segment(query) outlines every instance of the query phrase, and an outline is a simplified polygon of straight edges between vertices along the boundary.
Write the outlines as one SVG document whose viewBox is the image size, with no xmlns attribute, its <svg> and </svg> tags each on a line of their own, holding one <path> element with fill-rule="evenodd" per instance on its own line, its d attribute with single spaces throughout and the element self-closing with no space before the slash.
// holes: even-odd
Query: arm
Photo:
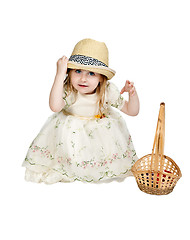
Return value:
<svg viewBox="0 0 190 240">
<path fill-rule="evenodd" d="M 50 109 L 54 112 L 60 112 L 63 108 L 65 106 L 65 102 L 63 98 L 63 93 L 64 87 L 63 89 L 64 80 L 67 70 L 67 64 L 68 60 L 64 55 L 62 58 L 58 60 L 57 65 L 57 72 L 55 78 L 50 94 L 49 99 L 49 103 Z"/>
<path fill-rule="evenodd" d="M 134 84 L 127 80 L 124 87 L 122 89 L 120 93 L 123 94 L 124 92 L 128 92 L 129 94 L 129 101 L 125 101 L 125 103 L 121 110 L 123 112 L 128 115 L 133 116 L 134 116 L 138 115 L 139 111 L 140 103 L 139 105 L 139 100 L 136 90 L 134 86 Z"/>
</svg>

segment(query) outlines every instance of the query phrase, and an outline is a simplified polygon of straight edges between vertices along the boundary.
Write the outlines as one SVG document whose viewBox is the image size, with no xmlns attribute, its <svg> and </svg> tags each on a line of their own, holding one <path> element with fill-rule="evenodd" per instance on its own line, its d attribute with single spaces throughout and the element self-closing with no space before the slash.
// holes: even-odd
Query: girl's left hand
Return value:
<svg viewBox="0 0 190 240">
<path fill-rule="evenodd" d="M 126 80 L 125 86 L 123 87 L 120 93 L 123 94 L 125 92 L 129 92 L 130 96 L 134 96 L 136 92 L 136 90 L 134 86 L 134 83 L 129 81 L 130 80 Z"/>
</svg>

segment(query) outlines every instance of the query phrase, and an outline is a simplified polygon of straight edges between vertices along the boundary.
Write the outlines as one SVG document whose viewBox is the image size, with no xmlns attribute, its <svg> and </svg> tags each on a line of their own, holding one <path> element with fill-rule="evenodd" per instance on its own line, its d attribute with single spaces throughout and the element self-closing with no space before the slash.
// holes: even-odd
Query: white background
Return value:
<svg viewBox="0 0 190 240">
<path fill-rule="evenodd" d="M 190 44 L 189 30 L 190 26 L 190 13 L 189 1 L 150 0 L 110 1 L 103 0 L 89 1 L 81 0 L 63 1 L 34 1 L 7 1 L 0 2 L 1 43 L 0 48 L 0 90 L 1 118 L 0 130 L 1 144 L 1 171 L 0 175 L 1 193 L 0 197 L 1 239 L 48 239 L 89 239 L 167 239 L 178 238 L 189 239 L 189 174 L 190 170 L 189 143 L 189 118 Z M 127 79 L 134 82 L 140 99 L 141 108 L 138 117 L 130 117 L 123 114 L 134 142 L 138 157 L 151 153 L 160 103 L 164 101 L 166 105 L 166 127 L 165 154 L 172 158 L 180 166 L 183 176 L 177 184 L 173 192 L 166 196 L 154 196 L 143 193 L 139 190 L 133 177 L 127 179 L 123 182 L 97 185 L 78 182 L 66 184 L 62 183 L 51 185 L 29 183 L 24 181 L 24 170 L 21 166 L 30 144 L 39 131 L 46 120 L 52 113 L 48 105 L 50 91 L 56 71 L 56 61 L 64 55 L 69 57 L 75 44 L 83 38 L 91 38 L 106 42 L 110 53 L 110 65 L 117 73 L 112 81 L 121 89 Z M 127 100 L 127 93 L 123 95 Z"/>
</svg>

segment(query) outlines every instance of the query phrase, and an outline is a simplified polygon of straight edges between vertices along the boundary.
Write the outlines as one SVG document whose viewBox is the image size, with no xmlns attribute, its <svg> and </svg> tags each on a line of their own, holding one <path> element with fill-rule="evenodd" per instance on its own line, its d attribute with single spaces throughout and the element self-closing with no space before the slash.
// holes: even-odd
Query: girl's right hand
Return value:
<svg viewBox="0 0 190 240">
<path fill-rule="evenodd" d="M 58 60 L 57 63 L 57 74 L 65 76 L 67 71 L 67 67 L 68 59 L 66 56 L 64 56 Z"/>
</svg>

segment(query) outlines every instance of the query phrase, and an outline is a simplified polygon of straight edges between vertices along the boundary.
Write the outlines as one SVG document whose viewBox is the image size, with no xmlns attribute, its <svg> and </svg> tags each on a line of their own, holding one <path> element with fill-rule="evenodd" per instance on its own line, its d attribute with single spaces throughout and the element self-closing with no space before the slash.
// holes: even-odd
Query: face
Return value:
<svg viewBox="0 0 190 240">
<path fill-rule="evenodd" d="M 101 82 L 103 80 L 103 76 L 100 74 L 93 72 L 92 72 L 85 70 L 73 69 L 69 71 L 69 75 L 71 80 L 71 82 L 74 88 L 78 91 L 83 94 L 90 94 L 95 93 L 97 87 L 100 81 Z"/>
</svg>

